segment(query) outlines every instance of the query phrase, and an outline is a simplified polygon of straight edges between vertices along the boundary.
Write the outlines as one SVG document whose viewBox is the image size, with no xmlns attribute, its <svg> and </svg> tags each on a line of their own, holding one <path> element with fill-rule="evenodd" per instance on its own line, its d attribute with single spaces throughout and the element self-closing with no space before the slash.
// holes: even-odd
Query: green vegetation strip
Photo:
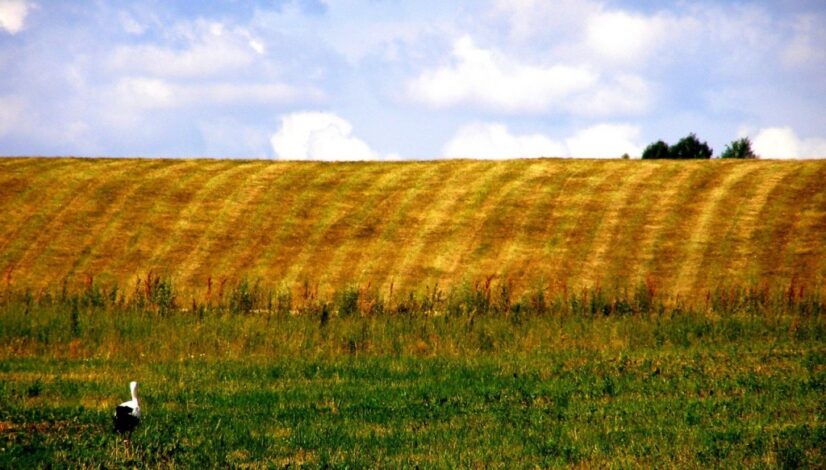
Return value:
<svg viewBox="0 0 826 470">
<path fill-rule="evenodd" d="M 662 466 L 697 467 L 822 466 L 825 457 L 826 327 L 822 315 L 707 315 L 672 313 L 625 316 L 538 315 L 525 317 L 497 315 L 432 317 L 427 315 L 333 316 L 325 320 L 315 316 L 177 312 L 163 315 L 147 311 L 68 310 L 14 303 L 0 309 L 0 468 L 170 466 L 202 467 L 306 465 L 312 467 L 446 467 L 582 465 L 588 467 Z M 128 398 L 128 380 L 139 380 L 144 420 L 128 442 L 111 432 L 111 413 L 116 404 Z"/>
</svg>

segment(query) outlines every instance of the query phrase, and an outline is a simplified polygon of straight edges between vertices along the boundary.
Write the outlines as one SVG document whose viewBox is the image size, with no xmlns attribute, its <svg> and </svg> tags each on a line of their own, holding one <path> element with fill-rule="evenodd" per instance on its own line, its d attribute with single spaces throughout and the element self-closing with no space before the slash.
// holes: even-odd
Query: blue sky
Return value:
<svg viewBox="0 0 826 470">
<path fill-rule="evenodd" d="M 826 1 L 785 0 L 756 2 L 703 1 L 471 0 L 466 1 L 320 0 L 228 1 L 86 1 L 0 0 L 0 155 L 50 155 L 323 159 L 398 159 L 454 157 L 496 158 L 541 156 L 617 158 L 625 152 L 637 157 L 648 143 L 661 138 L 671 143 L 693 131 L 719 154 L 733 138 L 750 136 L 759 155 L 776 158 L 825 157 L 826 145 Z"/>
</svg>

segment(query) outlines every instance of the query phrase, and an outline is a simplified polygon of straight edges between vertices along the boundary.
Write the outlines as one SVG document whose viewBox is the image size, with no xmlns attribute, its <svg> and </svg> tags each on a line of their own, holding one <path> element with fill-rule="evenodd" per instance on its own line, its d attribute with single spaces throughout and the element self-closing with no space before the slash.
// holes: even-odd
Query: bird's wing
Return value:
<svg viewBox="0 0 826 470">
<path fill-rule="evenodd" d="M 115 416 L 120 418 L 132 415 L 134 410 L 130 405 L 129 407 L 127 402 L 116 407 L 115 414 Z"/>
<path fill-rule="evenodd" d="M 138 404 L 133 400 L 121 403 L 116 409 L 116 413 L 119 414 L 129 415 L 133 416 L 140 417 L 140 409 Z"/>
</svg>

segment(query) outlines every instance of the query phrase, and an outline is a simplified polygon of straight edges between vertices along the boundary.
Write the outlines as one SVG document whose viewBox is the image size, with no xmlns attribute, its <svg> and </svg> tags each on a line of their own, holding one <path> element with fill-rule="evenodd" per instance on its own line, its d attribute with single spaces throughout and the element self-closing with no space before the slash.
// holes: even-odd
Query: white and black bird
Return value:
<svg viewBox="0 0 826 470">
<path fill-rule="evenodd" d="M 137 426 L 140 422 L 141 414 L 137 393 L 137 381 L 130 382 L 131 400 L 124 402 L 117 406 L 113 417 L 114 429 L 120 433 L 131 433 Z"/>
</svg>

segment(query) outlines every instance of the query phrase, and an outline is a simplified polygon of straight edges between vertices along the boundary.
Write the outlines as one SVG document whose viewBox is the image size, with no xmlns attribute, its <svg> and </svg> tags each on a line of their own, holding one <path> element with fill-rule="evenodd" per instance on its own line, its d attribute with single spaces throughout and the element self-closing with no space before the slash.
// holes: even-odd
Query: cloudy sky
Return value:
<svg viewBox="0 0 826 470">
<path fill-rule="evenodd" d="M 826 2 L 819 0 L 728 1 L 436 0 L 96 1 L 0 0 L 0 155 L 193 156 L 311 159 L 399 159 L 453 157 L 497 158 L 520 156 L 618 157 L 624 153 L 639 155 L 646 144 L 660 138 L 672 143 L 692 131 L 719 153 L 733 139 L 748 135 L 762 157 L 826 157 Z"/>
</svg>

